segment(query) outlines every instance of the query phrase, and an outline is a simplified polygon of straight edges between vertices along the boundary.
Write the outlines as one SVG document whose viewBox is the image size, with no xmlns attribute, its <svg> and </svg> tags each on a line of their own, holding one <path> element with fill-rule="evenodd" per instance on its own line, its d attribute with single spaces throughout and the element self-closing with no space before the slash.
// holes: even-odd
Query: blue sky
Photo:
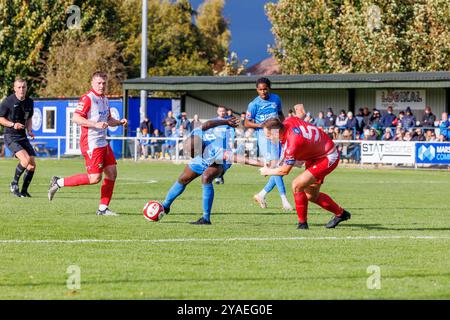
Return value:
<svg viewBox="0 0 450 320">
<path fill-rule="evenodd" d="M 224 12 L 224 17 L 230 21 L 231 38 L 231 51 L 236 51 L 241 61 L 244 59 L 249 59 L 248 67 L 270 56 L 267 50 L 267 44 L 274 44 L 273 36 L 270 30 L 271 24 L 265 14 L 264 5 L 269 2 L 277 2 L 277 0 L 226 0 Z M 196 9 L 204 0 L 190 0 L 193 7 Z"/>
</svg>

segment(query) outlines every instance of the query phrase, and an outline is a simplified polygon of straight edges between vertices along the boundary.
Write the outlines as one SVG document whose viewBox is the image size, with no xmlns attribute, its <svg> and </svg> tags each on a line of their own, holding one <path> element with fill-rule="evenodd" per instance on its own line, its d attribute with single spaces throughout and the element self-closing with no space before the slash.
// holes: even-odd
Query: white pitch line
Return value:
<svg viewBox="0 0 450 320">
<path fill-rule="evenodd" d="M 385 236 L 356 236 L 334 237 L 286 237 L 264 238 L 252 238 L 248 237 L 236 238 L 191 238 L 169 239 L 77 239 L 71 240 L 49 239 L 32 240 L 12 239 L 8 239 L 0 240 L 0 244 L 60 244 L 73 244 L 96 243 L 151 243 L 196 242 L 222 242 L 245 241 L 293 241 L 316 240 L 394 240 L 398 239 L 439 240 L 450 240 L 450 236 L 397 236 L 393 235 L 391 236 L 387 235 Z"/>
</svg>

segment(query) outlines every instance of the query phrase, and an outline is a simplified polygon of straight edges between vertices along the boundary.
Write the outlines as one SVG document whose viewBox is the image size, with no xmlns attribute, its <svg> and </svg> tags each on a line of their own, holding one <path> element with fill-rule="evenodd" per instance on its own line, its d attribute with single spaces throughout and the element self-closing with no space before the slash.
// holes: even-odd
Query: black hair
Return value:
<svg viewBox="0 0 450 320">
<path fill-rule="evenodd" d="M 257 88 L 259 84 L 263 84 L 262 83 L 267 85 L 270 90 L 271 86 L 271 83 L 269 79 L 264 77 L 260 78 L 256 81 L 256 86 Z"/>
</svg>

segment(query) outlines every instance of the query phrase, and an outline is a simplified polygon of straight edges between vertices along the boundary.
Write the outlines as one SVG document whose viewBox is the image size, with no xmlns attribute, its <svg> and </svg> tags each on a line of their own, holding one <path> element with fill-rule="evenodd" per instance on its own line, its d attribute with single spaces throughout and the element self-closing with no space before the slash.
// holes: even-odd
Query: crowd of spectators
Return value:
<svg viewBox="0 0 450 320">
<path fill-rule="evenodd" d="M 359 144 L 341 141 L 348 140 L 373 140 L 396 141 L 450 141 L 450 122 L 448 118 L 448 114 L 444 112 L 439 120 L 428 105 L 424 110 L 422 118 L 418 120 L 409 106 L 396 114 L 391 106 L 383 113 L 375 107 L 370 111 L 368 107 L 360 108 L 355 116 L 351 111 L 342 110 L 336 115 L 331 107 L 326 112 L 320 111 L 315 117 L 308 111 L 304 120 L 315 125 L 320 129 L 325 131 L 333 140 L 339 140 L 338 145 L 343 160 L 359 162 L 360 156 Z M 178 156 L 183 157 L 182 143 L 177 146 L 176 140 L 160 139 L 156 138 L 183 138 L 196 128 L 201 126 L 202 122 L 196 113 L 190 121 L 185 111 L 175 116 L 170 110 L 162 122 L 163 132 L 156 129 L 148 118 L 144 119 L 138 130 L 141 158 L 164 159 L 174 159 L 176 150 L 180 151 Z M 236 129 L 236 138 L 244 143 L 238 144 L 243 148 L 250 150 L 257 149 L 254 140 L 254 130 L 244 127 L 246 112 L 241 112 L 240 117 L 240 124 Z M 233 113 L 231 109 L 227 109 L 227 117 L 231 117 Z M 293 111 L 289 110 L 287 117 L 295 116 Z"/>
</svg>

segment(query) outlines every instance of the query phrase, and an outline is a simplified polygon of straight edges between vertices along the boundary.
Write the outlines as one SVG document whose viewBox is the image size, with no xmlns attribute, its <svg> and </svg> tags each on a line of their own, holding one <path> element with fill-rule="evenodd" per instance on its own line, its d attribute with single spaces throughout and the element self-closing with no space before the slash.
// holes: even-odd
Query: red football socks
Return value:
<svg viewBox="0 0 450 320">
<path fill-rule="evenodd" d="M 342 208 L 331 199 L 328 195 L 323 193 L 319 193 L 317 200 L 313 202 L 320 206 L 326 210 L 331 212 L 335 215 L 338 216 L 342 215 L 343 211 L 343 208 Z"/>
<path fill-rule="evenodd" d="M 307 222 L 307 217 L 308 199 L 305 192 L 303 191 L 301 192 L 296 192 L 294 193 L 295 205 L 298 217 L 299 222 L 303 223 Z"/>
<path fill-rule="evenodd" d="M 82 185 L 86 185 L 90 184 L 89 177 L 87 174 L 78 174 L 76 175 L 64 178 L 64 186 L 66 187 L 70 187 Z"/>
<path fill-rule="evenodd" d="M 112 197 L 113 192 L 114 188 L 115 182 L 114 180 L 110 180 L 105 178 L 103 181 L 101 188 L 101 197 L 100 204 L 108 206 Z"/>
</svg>

